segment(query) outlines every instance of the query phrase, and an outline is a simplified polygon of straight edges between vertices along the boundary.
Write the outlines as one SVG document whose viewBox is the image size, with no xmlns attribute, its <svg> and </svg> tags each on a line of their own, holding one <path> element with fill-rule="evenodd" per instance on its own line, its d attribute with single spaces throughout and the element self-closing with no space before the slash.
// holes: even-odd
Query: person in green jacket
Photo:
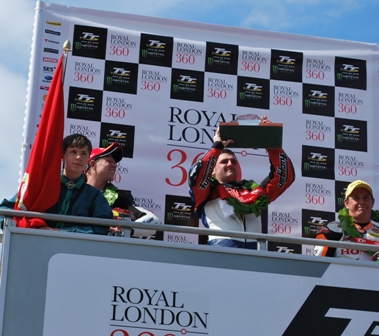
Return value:
<svg viewBox="0 0 379 336">
<path fill-rule="evenodd" d="M 86 169 L 87 183 L 100 190 L 101 190 L 106 199 L 113 210 L 114 218 L 120 219 L 124 218 L 138 222 L 158 224 L 160 222 L 156 215 L 146 209 L 136 206 L 131 192 L 118 189 L 115 185 L 111 183 L 117 170 L 117 163 L 121 161 L 123 153 L 121 145 L 115 142 L 105 148 L 96 148 L 92 150 Z M 156 234 L 156 230 L 139 229 L 132 229 L 132 236 L 142 238 L 147 237 L 151 237 Z"/>
</svg>

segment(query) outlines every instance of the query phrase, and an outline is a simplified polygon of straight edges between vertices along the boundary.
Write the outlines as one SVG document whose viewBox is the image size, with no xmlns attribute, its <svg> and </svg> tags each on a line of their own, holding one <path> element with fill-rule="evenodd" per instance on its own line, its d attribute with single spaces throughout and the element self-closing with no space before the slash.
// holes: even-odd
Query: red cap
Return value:
<svg viewBox="0 0 379 336">
<path fill-rule="evenodd" d="M 122 160 L 122 156 L 123 152 L 122 147 L 119 143 L 115 142 L 109 146 L 105 148 L 97 148 L 93 149 L 90 155 L 89 161 L 96 160 L 102 157 L 104 157 L 111 154 L 113 157 L 116 163 Z"/>
</svg>

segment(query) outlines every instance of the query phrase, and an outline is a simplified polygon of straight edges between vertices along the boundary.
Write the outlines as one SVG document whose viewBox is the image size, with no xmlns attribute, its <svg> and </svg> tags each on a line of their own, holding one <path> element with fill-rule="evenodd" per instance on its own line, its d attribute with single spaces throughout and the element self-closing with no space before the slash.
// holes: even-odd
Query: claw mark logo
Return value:
<svg viewBox="0 0 379 336">
<path fill-rule="evenodd" d="M 171 212 L 167 212 L 166 214 L 168 221 L 173 221 L 174 217 L 174 214 Z"/>
</svg>

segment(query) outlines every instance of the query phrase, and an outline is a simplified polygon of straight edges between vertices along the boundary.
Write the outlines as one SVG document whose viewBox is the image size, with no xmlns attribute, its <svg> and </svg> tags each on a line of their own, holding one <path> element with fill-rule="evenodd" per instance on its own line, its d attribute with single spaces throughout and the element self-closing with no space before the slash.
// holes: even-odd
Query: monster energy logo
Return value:
<svg viewBox="0 0 379 336">
<path fill-rule="evenodd" d="M 73 112 L 77 111 L 76 110 L 76 104 L 72 103 L 71 105 L 70 103 L 70 110 Z"/>
<path fill-rule="evenodd" d="M 304 234 L 307 236 L 309 236 L 311 232 L 310 228 L 311 227 L 308 226 L 304 227 Z"/>
<path fill-rule="evenodd" d="M 343 140 L 343 135 L 341 134 L 337 134 L 337 140 L 338 142 L 342 142 Z"/>
<path fill-rule="evenodd" d="M 108 147 L 108 140 L 106 139 L 102 139 L 101 142 L 101 146 L 104 148 Z"/>
<path fill-rule="evenodd" d="M 172 221 L 174 218 L 174 214 L 172 212 L 168 212 L 167 215 L 167 219 L 168 221 Z"/>
<path fill-rule="evenodd" d="M 308 162 L 304 162 L 303 164 L 304 170 L 308 171 L 310 168 L 310 163 Z"/>
<path fill-rule="evenodd" d="M 344 78 L 343 77 L 342 73 L 337 73 L 336 75 L 338 80 L 340 81 Z"/>
<path fill-rule="evenodd" d="M 245 98 L 245 92 L 239 92 L 239 94 L 240 100 L 244 100 Z"/>
<path fill-rule="evenodd" d="M 75 42 L 75 48 L 77 49 L 81 49 L 81 42 Z"/>
<path fill-rule="evenodd" d="M 308 99 L 307 99 L 303 102 L 305 102 L 305 107 L 309 108 L 311 104 L 311 101 Z"/>
<path fill-rule="evenodd" d="M 339 206 L 343 206 L 344 204 L 344 198 L 339 197 L 338 199 L 337 197 L 337 203 Z"/>
<path fill-rule="evenodd" d="M 142 57 L 146 58 L 148 55 L 148 51 L 146 49 L 142 49 L 141 51 Z"/>
<path fill-rule="evenodd" d="M 179 85 L 178 84 L 174 84 L 173 87 L 173 91 L 177 93 L 179 90 Z"/>
<path fill-rule="evenodd" d="M 207 59 L 208 65 L 212 66 L 214 63 L 214 59 L 212 57 L 208 57 Z"/>
<path fill-rule="evenodd" d="M 107 84 L 110 85 L 111 85 L 113 81 L 112 77 L 108 76 L 107 75 L 106 80 Z"/>
<path fill-rule="evenodd" d="M 272 68 L 274 73 L 277 73 L 278 71 L 278 66 L 277 65 L 273 65 Z"/>
</svg>

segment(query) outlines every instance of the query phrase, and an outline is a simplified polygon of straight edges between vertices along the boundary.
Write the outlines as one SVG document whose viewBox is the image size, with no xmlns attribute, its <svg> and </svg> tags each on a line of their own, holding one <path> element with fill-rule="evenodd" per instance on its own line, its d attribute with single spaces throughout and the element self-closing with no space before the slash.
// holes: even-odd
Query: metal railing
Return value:
<svg viewBox="0 0 379 336">
<path fill-rule="evenodd" d="M 120 220 L 86 217 L 62 215 L 43 213 L 24 211 L 19 211 L 4 209 L 0 209 L 0 215 L 10 219 L 16 217 L 39 218 L 46 220 L 74 223 L 78 225 L 114 226 L 118 226 L 122 227 L 126 237 L 130 237 L 131 229 L 133 228 L 144 229 L 202 235 L 213 235 L 225 237 L 257 240 L 258 244 L 258 250 L 266 250 L 266 242 L 270 242 L 296 244 L 300 244 L 314 246 L 325 246 L 337 248 L 341 248 L 370 251 L 375 252 L 379 252 L 379 245 L 365 244 L 361 244 L 353 242 L 346 242 L 321 240 L 309 238 L 303 238 L 283 236 L 269 234 L 229 231 L 213 230 L 205 228 L 200 228 L 167 224 L 153 224 L 136 222 L 129 220 Z"/>
</svg>

